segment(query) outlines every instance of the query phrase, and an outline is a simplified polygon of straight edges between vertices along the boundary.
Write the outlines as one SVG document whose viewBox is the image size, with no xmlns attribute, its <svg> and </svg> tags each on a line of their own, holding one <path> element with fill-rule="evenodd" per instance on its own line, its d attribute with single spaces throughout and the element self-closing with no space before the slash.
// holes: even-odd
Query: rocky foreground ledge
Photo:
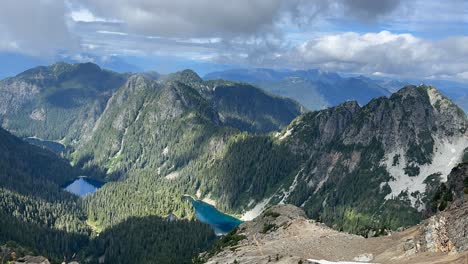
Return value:
<svg viewBox="0 0 468 264">
<path fill-rule="evenodd" d="M 468 203 L 459 202 L 453 205 L 447 210 L 432 217 L 421 224 L 391 235 L 380 237 L 366 238 L 336 231 L 320 223 L 307 219 L 303 210 L 292 205 L 277 205 L 267 210 L 254 220 L 243 224 L 230 237 L 231 241 L 226 241 L 227 246 L 214 252 L 204 254 L 207 263 L 211 264 L 222 263 L 257 264 L 266 263 L 289 263 L 293 264 L 304 263 L 357 263 L 457 263 L 466 264 L 468 260 Z"/>
</svg>

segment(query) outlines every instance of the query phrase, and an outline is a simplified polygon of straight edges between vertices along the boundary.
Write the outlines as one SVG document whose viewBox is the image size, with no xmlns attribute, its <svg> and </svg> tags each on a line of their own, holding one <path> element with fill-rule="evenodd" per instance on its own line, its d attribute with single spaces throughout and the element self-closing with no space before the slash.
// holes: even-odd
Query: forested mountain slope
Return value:
<svg viewBox="0 0 468 264">
<path fill-rule="evenodd" d="M 108 101 L 113 95 L 128 79 L 129 74 L 122 74 L 102 69 L 92 63 L 85 63 L 69 64 L 61 62 L 48 66 L 41 66 L 26 71 L 13 77 L 0 81 L 0 121 L 3 127 L 18 136 L 23 137 L 37 137 L 48 140 L 59 141 L 67 146 L 76 146 L 88 140 L 97 121 L 107 105 Z M 175 81 L 183 83 L 196 89 L 219 111 L 221 120 L 226 124 L 247 131 L 256 133 L 267 132 L 278 129 L 286 125 L 294 118 L 303 111 L 300 105 L 291 100 L 272 96 L 250 85 L 231 82 L 205 82 L 192 71 L 188 70 L 169 75 L 160 75 L 156 73 L 144 73 L 143 76 L 160 82 Z"/>
<path fill-rule="evenodd" d="M 175 213 L 181 217 L 190 217 L 193 213 L 189 202 L 180 200 L 184 193 L 195 194 L 199 188 L 205 188 L 198 177 L 193 177 L 194 172 L 206 166 L 205 162 L 220 154 L 228 138 L 244 129 L 256 132 L 281 127 L 302 111 L 300 106 L 290 100 L 271 96 L 249 85 L 229 82 L 203 82 L 194 72 L 186 70 L 166 77 L 157 81 L 138 74 L 130 77 L 126 84 L 110 99 L 106 109 L 97 123 L 92 138 L 72 155 L 77 165 L 97 175 L 104 174 L 107 179 L 125 179 L 121 181 L 108 184 L 94 195 L 86 199 L 90 215 L 103 225 L 119 222 L 129 216 L 164 215 Z"/>
<path fill-rule="evenodd" d="M 290 123 L 295 117 L 304 112 L 304 108 L 293 100 L 277 96 L 272 95 L 247 83 L 241 83 L 222 80 L 204 81 L 191 70 L 186 70 L 165 77 L 168 79 L 181 82 L 196 89 L 212 106 L 218 113 L 223 124 L 237 128 L 243 131 L 254 133 L 265 133 L 273 131 L 283 127 Z"/>
<path fill-rule="evenodd" d="M 302 107 L 291 100 L 270 95 L 248 84 L 218 80 L 204 81 L 192 71 L 188 70 L 165 76 L 150 74 L 126 76 L 103 71 L 90 64 L 57 64 L 51 67 L 34 69 L 26 81 L 19 77 L 2 81 L 0 92 L 9 93 L 15 86 L 7 83 L 16 83 L 27 90 L 6 98 L 5 102 L 23 102 L 14 108 L 12 103 L 3 111 L 3 124 L 19 136 L 37 136 L 55 140 L 61 139 L 72 148 L 65 155 L 75 167 L 46 150 L 31 146 L 0 129 L 1 164 L 7 173 L 2 175 L 2 220 L 6 226 L 33 225 L 23 230 L 35 234 L 32 240 L 14 228 L 2 230 L 2 237 L 32 247 L 38 238 L 52 229 L 50 241 L 64 237 L 54 248 L 45 242 L 39 250 L 56 257 L 61 252 L 67 255 L 75 253 L 94 259 L 104 254 L 110 258 L 118 253 L 127 252 L 122 242 L 113 240 L 114 235 L 136 242 L 141 234 L 124 230 L 135 230 L 140 226 L 153 226 L 155 232 L 166 231 L 165 235 L 184 233 L 186 229 L 197 228 L 201 234 L 186 237 L 186 257 L 214 241 L 205 225 L 188 221 L 194 217 L 193 207 L 184 195 L 212 199 L 220 210 L 251 219 L 273 204 L 290 203 L 303 208 L 307 215 L 337 229 L 364 235 L 384 233 L 388 230 L 417 223 L 432 210 L 442 208 L 443 200 L 431 199 L 435 193 L 445 198 L 438 186 L 447 180 L 448 173 L 462 158 L 468 145 L 466 114 L 432 86 L 407 86 L 390 96 L 377 98 L 362 106 L 352 100 L 324 110 L 304 113 Z M 82 173 L 109 181 L 102 188 L 82 200 L 61 191 L 62 185 Z M 49 95 L 69 89 L 70 79 L 83 84 L 79 91 L 97 91 L 84 102 L 74 94 L 64 96 L 72 107 L 62 113 L 58 105 L 52 106 Z M 54 121 L 61 128 L 56 131 L 40 113 L 31 115 L 31 107 L 43 106 L 61 113 Z M 97 79 L 77 80 L 77 69 L 99 73 Z M 158 256 L 181 257 L 166 254 L 174 244 L 168 244 L 166 249 L 151 247 L 149 255 Z M 169 213 L 185 219 L 179 227 L 163 220 Z M 107 235 L 94 239 L 89 225 Z M 146 237 L 150 243 L 161 243 L 160 237 Z M 107 86 L 101 75 L 111 78 Z M 21 122 L 33 118 L 42 117 L 31 122 Z"/>
<path fill-rule="evenodd" d="M 303 207 L 309 216 L 341 229 L 359 233 L 374 229 L 395 228 L 399 226 L 417 223 L 421 217 L 428 199 L 428 194 L 434 191 L 433 187 L 446 180 L 448 173 L 461 159 L 468 142 L 466 131 L 467 121 L 464 112 L 431 86 L 408 86 L 389 97 L 381 97 L 362 107 L 355 102 L 348 102 L 333 108 L 304 114 L 296 119 L 279 134 L 267 136 L 237 136 L 230 139 L 224 152 L 200 171 L 198 176 L 206 181 L 202 185 L 217 201 L 220 208 L 240 213 L 247 209 L 254 209 L 243 216 L 247 219 L 255 215 L 268 204 L 290 203 Z"/>
<path fill-rule="evenodd" d="M 112 141 L 85 149 L 95 151 L 77 158 L 85 161 L 85 166 L 104 168 L 110 177 L 123 173 L 125 180 L 106 186 L 87 199 L 88 210 L 103 225 L 109 224 L 123 216 L 122 220 L 133 215 L 165 215 L 173 211 L 180 216 L 190 216 L 189 205 L 179 199 L 184 194 L 214 199 L 221 210 L 243 215 L 245 220 L 254 217 L 269 204 L 290 203 L 303 207 L 309 216 L 346 231 L 364 234 L 371 230 L 384 230 L 417 223 L 423 216 L 430 196 L 461 158 L 468 143 L 466 132 L 467 121 L 464 112 L 431 86 L 407 86 L 391 96 L 378 98 L 361 108 L 356 102 L 347 102 L 336 107 L 304 114 L 296 118 L 283 132 L 264 135 L 252 135 L 224 126 L 216 110 L 201 94 L 206 93 L 197 85 L 195 89 L 178 82 L 153 83 L 141 77 L 133 77 L 124 89 L 117 94 L 125 95 L 125 90 L 140 87 L 126 102 L 138 102 L 136 107 L 132 104 L 108 109 L 109 121 L 98 124 L 107 127 L 95 131 L 111 131 L 100 138 L 98 132 L 90 143 Z M 126 125 L 118 128 L 116 121 Z M 131 81 L 142 82 L 132 86 Z M 82 157 L 95 157 L 88 160 Z"/>
<path fill-rule="evenodd" d="M 88 135 L 97 119 L 103 111 L 107 101 L 115 90 L 123 84 L 128 76 L 101 69 L 93 63 L 76 64 L 58 63 L 50 66 L 37 67 L 26 71 L 14 77 L 0 81 L 0 119 L 3 127 L 18 136 L 23 137 L 30 137 L 34 136 L 49 140 L 61 140 L 66 145 L 72 145 Z"/>
<path fill-rule="evenodd" d="M 62 185 L 78 176 L 78 171 L 70 166 L 67 161 L 58 157 L 53 153 L 27 143 L 0 128 L 0 242 L 14 241 L 52 257 L 70 256 L 88 241 L 87 237 L 91 231 L 85 223 L 86 218 L 81 208 L 78 198 L 61 190 Z"/>
<path fill-rule="evenodd" d="M 135 261 L 142 263 L 190 263 L 192 257 L 212 244 L 215 239 L 215 234 L 208 225 L 188 220 L 169 221 L 159 217 L 151 217 L 131 218 L 105 229 L 101 235 L 96 237 L 88 223 L 89 217 L 83 208 L 81 199 L 62 190 L 64 184 L 71 181 L 79 174 L 79 170 L 71 167 L 67 161 L 46 150 L 29 144 L 0 128 L 0 253 L 9 248 L 6 252 L 16 252 L 17 257 L 21 257 L 23 253 L 42 255 L 52 260 L 52 263 L 60 263 L 64 260 L 77 260 L 81 263 L 98 263 L 98 258 L 105 257 L 107 263 L 127 263 Z M 4 261 L 11 260 L 11 254 L 1 256 Z"/>
</svg>

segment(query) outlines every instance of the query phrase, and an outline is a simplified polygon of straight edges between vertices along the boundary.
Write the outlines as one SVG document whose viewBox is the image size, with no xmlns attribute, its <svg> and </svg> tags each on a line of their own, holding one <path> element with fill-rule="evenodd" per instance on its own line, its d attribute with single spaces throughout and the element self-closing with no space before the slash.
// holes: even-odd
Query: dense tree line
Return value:
<svg viewBox="0 0 468 264">
<path fill-rule="evenodd" d="M 207 225 L 197 221 L 181 220 L 170 221 L 156 216 L 140 217 L 132 217 L 102 232 L 91 244 L 91 248 L 95 258 L 104 256 L 106 263 L 149 263 L 174 264 L 191 263 L 191 259 L 212 245 L 216 238 L 211 228 Z"/>
<path fill-rule="evenodd" d="M 110 183 L 102 190 L 103 196 L 89 197 L 84 200 L 61 189 L 79 174 L 78 170 L 72 167 L 64 160 L 49 151 L 26 143 L 0 128 L 0 245 L 14 245 L 13 250 L 19 255 L 25 253 L 42 255 L 51 259 L 53 263 L 61 263 L 62 259 L 70 260 L 75 258 L 84 263 L 97 263 L 100 256 L 104 255 L 107 259 L 106 263 L 130 263 L 135 262 L 158 263 L 189 263 L 192 257 L 212 243 L 216 237 L 209 226 L 195 221 L 169 221 L 153 215 L 165 215 L 173 213 L 180 217 L 193 218 L 193 210 L 188 202 L 181 199 L 182 193 L 175 188 L 167 188 L 156 181 L 144 181 L 145 177 L 129 177 L 128 180 L 140 183 L 132 186 L 136 188 L 113 188 L 118 183 Z M 96 237 L 89 224 L 97 224 L 102 234 Z"/>
<path fill-rule="evenodd" d="M 189 201 L 182 199 L 183 194 L 178 188 L 165 183 L 163 178 L 158 180 L 151 177 L 145 177 L 145 174 L 140 176 L 130 177 L 123 182 L 109 183 L 99 190 L 94 194 L 89 196 L 84 199 L 84 205 L 90 221 L 95 222 L 101 227 L 108 227 L 119 223 L 130 217 L 136 216 L 140 217 L 149 216 L 166 216 L 172 213 L 181 218 L 193 218 L 194 214 L 192 206 Z"/>
</svg>

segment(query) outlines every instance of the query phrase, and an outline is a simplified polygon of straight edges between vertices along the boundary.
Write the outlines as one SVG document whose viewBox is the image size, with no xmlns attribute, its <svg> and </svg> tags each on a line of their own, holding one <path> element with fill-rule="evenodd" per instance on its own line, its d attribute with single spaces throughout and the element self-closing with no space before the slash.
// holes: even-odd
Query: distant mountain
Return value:
<svg viewBox="0 0 468 264">
<path fill-rule="evenodd" d="M 94 63 L 105 69 L 121 73 L 131 72 L 135 73 L 143 71 L 143 69 L 133 64 L 126 61 L 126 59 L 118 56 L 99 56 L 87 53 L 76 54 L 72 55 L 68 54 L 60 54 L 53 58 L 49 58 L 38 56 L 34 56 L 12 52 L 0 52 L 0 61 L 2 61 L 2 65 L 0 67 L 0 79 L 15 76 L 20 73 L 29 69 L 43 65 L 48 65 L 55 61 L 62 61 L 71 64 L 89 62 Z"/>
<path fill-rule="evenodd" d="M 0 120 L 4 128 L 21 137 L 30 137 L 34 136 L 49 140 L 60 140 L 66 145 L 73 144 L 90 133 L 96 121 L 104 109 L 108 100 L 117 89 L 125 82 L 127 75 L 120 74 L 103 69 L 92 63 L 77 64 L 58 63 L 50 66 L 42 66 L 31 69 L 12 77 L 0 81 Z"/>
<path fill-rule="evenodd" d="M 311 110 L 316 110 L 339 104 L 348 100 L 356 100 L 362 105 L 379 96 L 388 96 L 390 91 L 376 82 L 363 76 L 346 78 L 342 77 L 336 73 L 317 70 L 285 70 L 259 69 L 237 69 L 219 72 L 209 73 L 203 78 L 208 80 L 221 79 L 252 83 L 272 93 L 294 99 L 301 103 L 307 108 Z"/>
<path fill-rule="evenodd" d="M 79 54 L 71 56 L 69 55 L 65 55 L 60 58 L 60 60 L 71 64 L 90 62 L 98 65 L 103 68 L 120 73 L 137 73 L 143 71 L 141 68 L 128 62 L 124 59 L 118 56 L 100 56 L 89 54 L 83 53 L 85 54 Z"/>
</svg>

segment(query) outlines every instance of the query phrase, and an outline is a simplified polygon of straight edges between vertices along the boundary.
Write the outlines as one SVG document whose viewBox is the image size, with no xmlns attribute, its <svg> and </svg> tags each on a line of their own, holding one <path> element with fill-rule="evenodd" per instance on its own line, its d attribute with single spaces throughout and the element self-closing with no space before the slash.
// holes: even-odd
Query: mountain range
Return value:
<svg viewBox="0 0 468 264">
<path fill-rule="evenodd" d="M 341 75 L 337 73 L 315 69 L 305 70 L 279 70 L 259 68 L 243 69 L 241 68 L 209 73 L 204 76 L 204 79 L 210 80 L 215 79 L 221 79 L 251 83 L 256 85 L 269 92 L 274 94 L 291 98 L 296 100 L 310 110 L 319 110 L 327 107 L 334 106 L 348 100 L 356 100 L 361 106 L 367 103 L 372 99 L 381 96 L 388 96 L 406 85 L 412 84 L 429 83 L 435 86 L 463 109 L 467 111 L 468 86 L 466 84 L 452 81 L 436 80 L 421 80 L 415 79 L 403 80 L 388 78 L 371 78 L 360 75 Z"/>
<path fill-rule="evenodd" d="M 126 263 L 130 260 L 145 263 L 157 260 L 161 263 L 187 263 L 192 255 L 209 247 L 215 240 L 213 232 L 205 225 L 195 221 L 193 206 L 183 197 L 188 195 L 209 201 L 222 211 L 251 221 L 272 205 L 289 204 L 302 208 L 306 217 L 322 222 L 334 229 L 364 236 L 386 234 L 399 228 L 414 225 L 447 206 L 451 191 L 442 188 L 453 167 L 466 160 L 468 120 L 463 110 L 431 85 L 407 85 L 395 91 L 395 83 L 381 83 L 362 77 L 344 78 L 336 74 L 317 71 L 276 72 L 268 70 L 256 70 L 250 75 L 232 71 L 243 82 L 221 80 L 214 74 L 201 79 L 194 71 L 188 70 L 166 75 L 149 72 L 140 74 L 116 73 L 90 63 L 80 64 L 57 63 L 53 65 L 34 68 L 0 82 L 0 119 L 3 128 L 9 131 L 0 130 L 0 146 L 4 148 L 0 165 L 7 171 L 2 182 L 2 195 L 8 196 L 1 208 L 10 229 L 0 235 L 0 242 L 13 240 L 25 248 L 34 248 L 41 238 L 48 240 L 34 251 L 58 259 L 61 253 L 69 257 L 76 253 L 80 259 L 88 259 L 92 263 L 102 256 L 112 263 Z M 62 190 L 64 184 L 82 174 L 106 182 L 98 191 L 81 199 Z M 20 140 L 29 137 L 64 144 L 64 150 L 58 154 Z M 295 101 L 284 97 L 295 93 L 310 104 L 305 107 Z M 29 234 L 19 228 L 23 222 L 32 226 Z M 312 96 L 309 92 L 311 84 L 320 85 Z M 180 221 L 165 221 L 167 215 L 175 215 Z M 173 254 L 180 244 L 186 254 Z M 169 241 L 164 249 L 157 245 L 162 241 Z M 266 91 L 246 82 L 268 87 Z M 137 242 L 145 240 L 146 252 Z M 152 237 L 142 229 L 154 230 Z M 60 241 L 60 234 L 70 234 Z M 304 108 L 322 110 L 308 111 Z"/>
</svg>

